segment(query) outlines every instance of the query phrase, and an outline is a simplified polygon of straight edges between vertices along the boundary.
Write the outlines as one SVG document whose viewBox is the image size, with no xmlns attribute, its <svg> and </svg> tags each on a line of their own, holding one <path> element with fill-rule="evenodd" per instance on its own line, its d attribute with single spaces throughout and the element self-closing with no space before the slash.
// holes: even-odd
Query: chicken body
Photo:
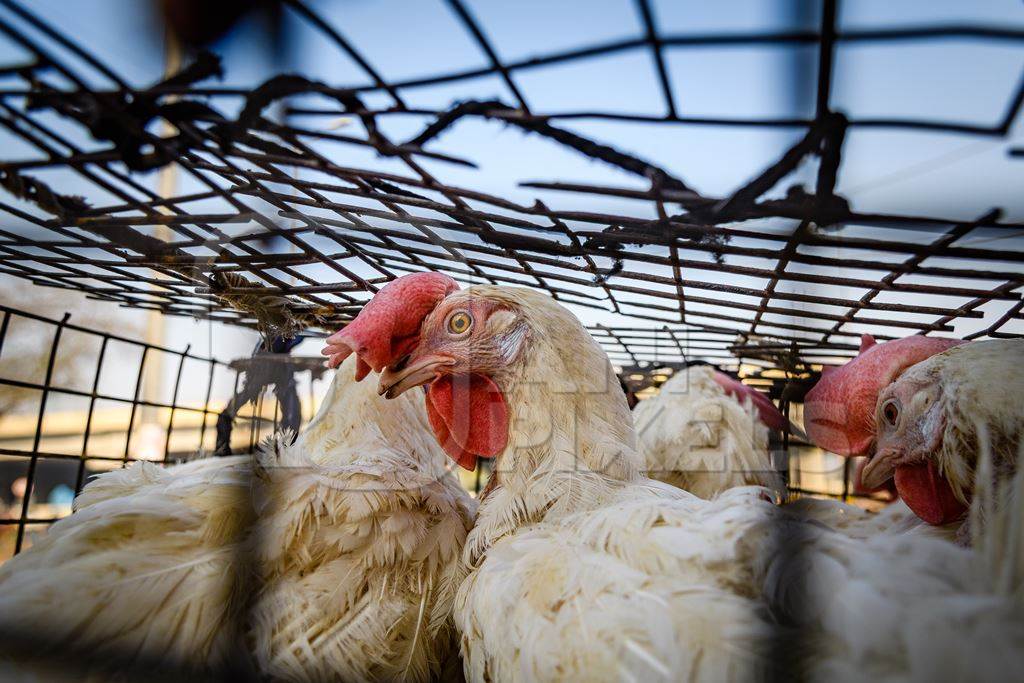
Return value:
<svg viewBox="0 0 1024 683">
<path fill-rule="evenodd" d="M 284 438 L 266 444 L 254 461 L 247 456 L 201 460 L 165 469 L 145 462 L 97 477 L 78 498 L 74 514 L 54 525 L 32 548 L 0 567 L 0 624 L 57 654 L 95 654 L 122 663 L 162 659 L 188 668 L 215 669 L 239 648 L 250 654 L 260 674 L 283 680 L 427 680 L 438 675 L 455 642 L 449 616 L 456 586 L 453 573 L 475 506 L 446 467 L 446 458 L 430 434 L 421 406 L 412 396 L 392 403 L 379 398 L 370 386 L 355 384 L 350 366 L 337 373 L 320 411 L 292 445 Z"/>
<path fill-rule="evenodd" d="M 973 650 L 993 653 L 985 672 L 1008 674 L 1024 664 L 1024 615 L 1019 602 L 1006 602 L 972 552 L 935 536 L 902 514 L 886 521 L 871 517 L 830 528 L 800 508 L 775 507 L 760 487 L 731 488 L 709 501 L 643 477 L 624 400 L 612 381 L 607 359 L 574 318 L 547 298 L 516 290 L 514 295 L 480 287 L 488 296 L 512 298 L 530 324 L 529 344 L 513 374 L 497 375 L 513 414 L 508 446 L 496 461 L 497 484 L 483 500 L 463 556 L 469 576 L 459 589 L 456 612 L 467 679 L 475 681 L 640 680 L 723 681 L 801 672 L 814 680 L 863 679 L 865 673 L 891 680 L 932 680 L 953 658 Z"/>
<path fill-rule="evenodd" d="M 469 681 L 684 679 L 745 680 L 768 667 L 771 621 L 763 603 L 751 592 L 753 576 L 740 556 L 742 530 L 773 510 L 756 489 L 710 502 L 643 476 L 630 416 L 606 356 L 567 311 L 532 291 L 473 288 L 486 296 L 507 297 L 530 321 L 530 347 L 514 370 L 500 379 L 512 415 L 508 446 L 496 462 L 497 484 L 481 502 L 477 524 L 471 532 L 463 558 L 469 575 L 459 590 L 455 614 L 462 636 L 464 667 Z"/>
<path fill-rule="evenodd" d="M 238 546 L 249 519 L 243 501 L 248 497 L 250 464 L 247 455 L 221 459 L 201 460 L 165 469 L 144 461 L 101 475 L 87 485 L 75 502 L 75 513 L 53 525 L 32 547 L 0 566 L 0 626 L 5 634 L 22 639 L 33 651 L 17 653 L 42 657 L 109 658 L 117 664 L 144 665 L 159 659 L 177 666 L 223 664 L 232 654 L 234 627 L 242 602 Z"/>
<path fill-rule="evenodd" d="M 352 336 L 339 335 L 325 354 L 364 353 L 380 376 L 380 392 L 391 397 L 425 383 L 436 415 L 435 434 L 453 459 L 495 457 L 494 473 L 463 552 L 464 578 L 454 603 L 466 678 L 472 681 L 653 680 L 724 681 L 798 674 L 817 680 L 868 672 L 885 680 L 929 680 L 952 652 L 999 653 L 984 663 L 986 675 L 1013 676 L 1024 663 L 1019 600 L 989 609 L 1004 599 L 975 552 L 895 523 L 881 532 L 862 519 L 834 529 L 800 508 L 773 506 L 761 487 L 732 488 L 709 501 L 642 475 L 631 417 L 605 354 L 570 313 L 545 296 L 528 290 L 486 286 L 443 291 L 442 281 L 428 282 L 416 304 L 430 303 L 414 338 L 401 314 L 406 296 L 390 298 L 387 286 L 375 298 L 375 316 L 403 332 L 398 338 L 367 318 Z M 1002 539 L 1020 549 L 1012 528 Z M 944 619 L 939 637 L 933 619 Z"/>
<path fill-rule="evenodd" d="M 757 409 L 749 399 L 738 400 L 728 395 L 714 377 L 715 370 L 708 366 L 696 365 L 679 371 L 663 384 L 657 396 L 640 402 L 632 412 L 647 476 L 681 488 L 702 498 L 709 498 L 731 487 L 747 485 L 762 485 L 780 493 L 783 489 L 780 474 L 773 468 L 769 448 L 768 428 L 760 419 Z"/>
<path fill-rule="evenodd" d="M 791 633 L 787 647 L 792 669 L 820 681 L 862 681 L 1009 680 L 1024 663 L 1024 603 L 997 589 L 995 576 L 986 572 L 981 559 L 970 549 L 934 536 L 930 530 L 876 532 L 860 538 L 809 524 L 798 517 L 762 530 L 776 539 L 762 557 L 772 559 L 757 574 L 765 600 Z"/>
</svg>

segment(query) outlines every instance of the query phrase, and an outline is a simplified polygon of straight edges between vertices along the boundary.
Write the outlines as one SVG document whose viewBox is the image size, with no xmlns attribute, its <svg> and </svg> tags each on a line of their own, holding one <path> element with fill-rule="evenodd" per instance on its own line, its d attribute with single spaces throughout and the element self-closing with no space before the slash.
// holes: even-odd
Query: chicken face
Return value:
<svg viewBox="0 0 1024 683">
<path fill-rule="evenodd" d="M 387 398 L 393 398 L 416 386 L 427 385 L 427 413 L 436 437 L 447 453 L 464 468 L 474 469 L 478 457 L 496 457 L 505 449 L 508 440 L 509 412 L 500 384 L 517 358 L 528 333 L 526 322 L 505 303 L 474 295 L 469 291 L 453 294 L 440 303 L 423 321 L 418 343 L 412 352 L 384 370 L 380 375 L 379 392 Z"/>
<path fill-rule="evenodd" d="M 392 398 L 415 386 L 426 384 L 443 375 L 464 375 L 479 374 L 492 377 L 504 374 L 519 348 L 510 328 L 521 329 L 516 325 L 517 317 L 510 309 L 495 301 L 474 295 L 470 292 L 461 292 L 444 300 L 423 322 L 418 343 L 412 353 L 393 364 L 382 373 L 379 386 L 381 395 Z"/>
<path fill-rule="evenodd" d="M 349 325 L 329 338 L 322 354 L 331 357 L 328 364 L 334 368 L 353 352 L 358 356 L 356 379 L 361 381 L 371 369 L 380 373 L 379 392 L 390 399 L 416 386 L 427 385 L 427 414 L 436 438 L 449 456 L 466 469 L 474 469 L 478 457 L 496 457 L 507 446 L 509 421 L 507 404 L 498 383 L 517 356 L 528 333 L 525 323 L 508 302 L 475 295 L 470 291 L 460 292 L 453 278 L 437 273 L 417 273 L 398 278 L 381 289 Z"/>
<path fill-rule="evenodd" d="M 959 340 L 944 339 L 916 336 L 877 344 L 870 335 L 864 335 L 858 356 L 845 365 L 824 374 L 819 382 L 806 396 L 804 418 L 807 435 L 817 446 L 844 456 L 863 455 L 872 452 L 877 429 L 876 414 L 879 394 L 909 367 L 963 342 Z"/>
<path fill-rule="evenodd" d="M 966 510 L 964 503 L 957 499 L 948 481 L 942 474 L 936 460 L 944 439 L 946 420 L 940 400 L 942 389 L 940 378 L 932 373 L 911 372 L 902 376 L 879 393 L 875 415 L 877 428 L 875 452 L 861 471 L 861 482 L 867 488 L 881 487 L 892 477 L 899 495 L 915 514 L 927 523 L 936 525 L 949 523 L 962 517 Z"/>
<path fill-rule="evenodd" d="M 861 472 L 862 484 L 869 489 L 880 487 L 892 476 L 898 467 L 924 463 L 942 443 L 943 417 L 938 405 L 939 386 L 935 383 L 918 381 L 895 382 L 884 389 L 879 395 L 875 418 L 877 429 L 875 452 Z"/>
<path fill-rule="evenodd" d="M 428 272 L 407 275 L 396 279 L 385 286 L 364 306 L 357 317 L 344 328 L 327 339 L 327 344 L 321 353 L 330 357 L 328 363 L 329 367 L 337 367 L 354 351 L 357 355 L 356 380 L 361 381 L 371 369 L 378 372 L 407 354 L 417 344 L 421 324 L 424 318 L 445 296 L 459 289 L 453 278 L 439 273 Z"/>
</svg>

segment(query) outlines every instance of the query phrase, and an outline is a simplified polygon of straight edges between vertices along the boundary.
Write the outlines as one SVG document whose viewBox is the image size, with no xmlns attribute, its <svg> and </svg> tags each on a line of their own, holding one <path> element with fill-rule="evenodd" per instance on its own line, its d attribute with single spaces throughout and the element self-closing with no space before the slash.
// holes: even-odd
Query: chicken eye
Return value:
<svg viewBox="0 0 1024 683">
<path fill-rule="evenodd" d="M 886 423 L 894 427 L 897 425 L 899 419 L 900 411 L 899 405 L 895 399 L 891 399 L 882 405 L 882 416 Z"/>
<path fill-rule="evenodd" d="M 450 334 L 457 335 L 461 335 L 467 332 L 471 329 L 473 322 L 472 316 L 467 311 L 455 311 L 449 318 L 447 324 L 447 329 Z"/>
</svg>

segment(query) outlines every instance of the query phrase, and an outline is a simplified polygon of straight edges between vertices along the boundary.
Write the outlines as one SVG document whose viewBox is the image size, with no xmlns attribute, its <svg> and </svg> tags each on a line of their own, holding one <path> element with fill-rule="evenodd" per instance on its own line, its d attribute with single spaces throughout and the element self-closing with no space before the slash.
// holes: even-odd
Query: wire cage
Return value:
<svg viewBox="0 0 1024 683">
<path fill-rule="evenodd" d="M 92 475 L 139 460 L 171 464 L 210 455 L 252 452 L 261 440 L 284 428 L 296 430 L 303 417 L 296 374 L 308 372 L 309 387 L 324 374 L 320 360 L 263 354 L 231 363 L 192 353 L 189 346 L 177 350 L 77 324 L 70 313 L 58 320 L 0 305 L 0 358 L 3 362 L 0 385 L 5 407 L 17 402 L 23 408 L 10 416 L 0 444 L 3 494 L 9 498 L 13 486 L 23 489 L 19 500 L 4 500 L 8 513 L 0 519 L 0 561 L 18 553 L 31 542 L 31 535 L 71 512 L 70 502 Z M 175 379 L 163 396 L 146 392 L 147 373 L 159 362 L 168 363 Z M 199 402 L 182 397 L 181 378 L 189 365 L 193 381 L 202 377 Z M 128 387 L 110 380 L 127 373 L 134 379 Z M 311 393 L 306 413 L 315 409 Z"/>
<path fill-rule="evenodd" d="M 437 6 L 483 61 L 412 76 L 389 76 L 327 7 L 299 0 L 280 2 L 284 16 L 355 69 L 353 82 L 331 82 L 285 69 L 249 87 L 215 82 L 230 65 L 211 52 L 198 52 L 145 85 L 132 81 L 66 30 L 15 0 L 0 0 L 0 35 L 15 56 L 0 65 L 0 127 L 11 144 L 0 166 L 0 273 L 126 307 L 249 327 L 262 335 L 261 353 L 230 362 L 92 330 L 4 305 L 0 351 L 20 320 L 45 325 L 52 336 L 43 374 L 35 379 L 0 377 L 1 386 L 35 393 L 39 407 L 19 438 L 0 449 L 27 480 L 22 506 L 0 529 L 16 532 L 5 554 L 21 550 L 29 532 L 60 516 L 30 502 L 51 462 L 70 465 L 75 493 L 94 469 L 145 459 L 170 463 L 219 446 L 245 452 L 283 423 L 294 428 L 310 410 L 296 410 L 292 391 L 266 393 L 302 373 L 319 380 L 319 360 L 294 358 L 281 346 L 343 326 L 382 285 L 407 271 L 442 270 L 464 283 L 513 284 L 541 289 L 583 316 L 630 390 L 644 395 L 692 360 L 712 362 L 766 392 L 793 418 L 822 366 L 855 356 L 863 333 L 882 340 L 917 334 L 997 339 L 1024 335 L 1024 224 L 1012 190 L 993 184 L 992 203 L 973 214 L 862 210 L 842 182 L 851 136 L 880 130 L 896 136 L 941 134 L 957 140 L 989 141 L 1010 164 L 1022 154 L 1011 145 L 1024 99 L 1024 76 L 1001 86 L 1006 99 L 988 104 L 995 114 L 979 121 L 917 115 L 857 113 L 837 104 L 837 62 L 845 49 L 972 43 L 1022 52 L 1024 28 L 973 20 L 846 26 L 838 2 L 798 3 L 778 26 L 761 30 L 667 30 L 658 19 L 665 7 L 650 0 L 632 2 L 637 34 L 514 57 L 466 0 L 447 0 Z M 689 91 L 673 60 L 695 50 L 763 49 L 795 56 L 788 114 L 712 115 L 688 110 Z M 632 152 L 604 124 L 640 125 L 649 139 L 683 130 L 714 131 L 719 137 L 769 131 L 781 139 L 771 160 L 725 191 L 697 191 L 682 161 Z M 655 84 L 656 104 L 649 112 L 609 106 L 565 110 L 538 104 L 528 84 L 534 77 L 620 56 L 641 56 Z M 548 178 L 542 157 L 500 189 L 481 181 L 484 151 L 459 137 L 462 127 L 495 124 L 522 133 L 525 140 L 592 163 L 577 178 Z M 179 401 L 177 383 L 166 399 L 145 398 L 141 389 L 148 359 L 162 353 L 178 366 L 203 364 L 208 389 L 202 406 Z M 69 388 L 54 379 L 62 336 L 73 331 L 98 343 L 91 386 Z M 792 495 L 852 496 L 848 460 L 837 488 L 805 469 L 799 445 L 785 441 Z M 86 401 L 85 421 L 73 444 L 54 447 L 47 399 L 58 392 Z M 107 396 L 100 385 L 113 343 L 131 345 L 138 358 L 120 369 L 137 377 L 133 396 Z M 128 415 L 116 453 L 95 451 L 98 405 L 114 400 Z M 140 457 L 133 431 L 141 410 L 164 411 L 155 449 Z M 232 389 L 210 404 L 218 375 L 226 376 Z M 479 96 L 481 78 L 495 85 L 489 96 Z M 225 443 L 223 424 L 240 423 Z M 258 376 L 247 394 L 244 375 Z"/>
<path fill-rule="evenodd" d="M 954 334 L 966 338 L 1017 336 L 1022 333 L 1022 223 L 1005 220 L 1000 206 L 963 218 L 856 210 L 840 192 L 846 138 L 856 131 L 928 132 L 1007 141 L 1024 100 L 1024 79 L 1007 85 L 1008 97 L 994 125 L 911 117 L 846 115 L 834 106 L 837 53 L 844 48 L 960 40 L 1020 47 L 1024 30 L 970 22 L 872 28 L 843 27 L 836 2 L 795 9 L 778 31 L 669 32 L 659 29 L 658 8 L 647 0 L 634 3 L 642 32 L 631 39 L 585 45 L 517 60 L 501 59 L 487 28 L 462 0 L 448 0 L 446 9 L 486 60 L 483 66 L 406 79 L 387 78 L 337 25 L 308 3 L 289 0 L 282 11 L 355 63 L 368 82 L 346 87 L 291 73 L 274 76 L 253 88 L 210 84 L 222 70 L 221 58 L 203 51 L 150 86 L 136 86 L 68 34 L 13 0 L 4 0 L 0 32 L 24 56 L 1 69 L 8 85 L 0 94 L 0 123 L 20 154 L 0 164 L 6 225 L 0 229 L 0 272 L 126 306 L 249 326 L 271 339 L 323 333 L 344 324 L 381 285 L 403 272 L 439 268 L 466 282 L 517 284 L 538 288 L 577 310 L 601 310 L 616 321 L 589 326 L 634 390 L 656 385 L 668 370 L 698 358 L 729 368 L 789 408 L 814 380 L 822 363 L 843 361 L 856 353 L 862 332 L 882 340 L 910 334 Z M 648 124 L 653 134 L 682 127 L 783 131 L 791 141 L 772 162 L 727 194 L 702 193 L 666 166 L 579 131 L 572 124 L 582 120 Z M 807 54 L 792 83 L 802 116 L 688 116 L 671 65 L 673 56 L 692 49 L 764 47 Z M 517 193 L 536 193 L 531 203 L 441 179 L 452 171 L 472 181 L 476 165 L 466 150 L 434 151 L 468 121 L 497 122 L 610 168 L 618 185 L 561 179 L 520 181 Z M 532 104 L 521 81 L 538 72 L 635 51 L 650 57 L 662 112 L 548 111 Z M 496 78 L 508 99 L 464 99 L 433 109 L 409 104 L 411 94 L 470 86 L 481 77 Z M 143 174 L 156 168 L 188 179 L 167 191 Z M 396 119 L 423 123 L 404 139 L 390 132 Z M 83 196 L 64 193 L 48 177 L 73 178 Z M 315 123 L 345 117 L 351 133 L 325 129 Z M 580 209 L 610 204 L 615 212 Z"/>
</svg>

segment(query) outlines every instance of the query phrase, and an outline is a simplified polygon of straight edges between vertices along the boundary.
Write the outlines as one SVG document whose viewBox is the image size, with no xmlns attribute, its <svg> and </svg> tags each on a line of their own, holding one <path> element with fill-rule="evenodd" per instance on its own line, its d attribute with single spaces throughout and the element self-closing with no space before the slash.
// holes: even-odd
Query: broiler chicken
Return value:
<svg viewBox="0 0 1024 683">
<path fill-rule="evenodd" d="M 657 396 L 642 401 L 633 411 L 640 451 L 645 463 L 647 476 L 683 489 L 702 498 L 709 498 L 731 487 L 757 483 L 781 494 L 783 481 L 773 466 L 769 449 L 769 423 L 773 429 L 785 428 L 787 421 L 764 395 L 705 365 L 693 365 L 678 372 L 661 386 Z"/>
<path fill-rule="evenodd" d="M 710 501 L 641 476 L 631 418 L 604 352 L 570 313 L 542 294 L 522 289 L 478 285 L 462 292 L 443 274 L 420 274 L 385 286 L 352 325 L 331 338 L 324 352 L 336 360 L 354 352 L 379 375 L 380 393 L 393 398 L 426 384 L 425 408 L 437 439 L 452 458 L 468 468 L 480 457 L 495 458 L 494 474 L 463 552 L 464 579 L 454 605 L 466 677 L 472 681 L 624 680 L 743 680 L 787 668 L 777 653 L 793 651 L 801 671 L 819 679 L 860 669 L 890 680 L 911 680 L 942 666 L 941 656 L 930 656 L 925 636 L 932 616 L 951 616 L 945 636 L 956 634 L 957 648 L 1000 653 L 985 663 L 987 673 L 1008 676 L 1024 665 L 1020 609 L 986 610 L 998 600 L 969 577 L 975 569 L 970 550 L 911 531 L 867 540 L 804 518 L 799 509 L 771 505 L 760 487 L 732 488 Z M 875 608 L 884 608 L 885 626 L 874 631 Z M 899 619 L 902 614 L 915 614 L 913 624 Z M 942 604 L 927 601 L 938 590 Z"/>
<path fill-rule="evenodd" d="M 1024 470 L 1010 480 L 995 481 L 991 475 L 992 460 L 987 442 L 982 442 L 980 473 L 970 513 L 972 518 L 985 518 L 970 549 L 952 542 L 938 527 L 907 524 L 904 515 L 893 515 L 864 513 L 835 530 L 824 524 L 808 524 L 805 512 L 826 510 L 833 506 L 787 506 L 781 510 L 789 514 L 747 537 L 763 546 L 754 552 L 766 561 L 757 564 L 764 597 L 778 616 L 796 629 L 797 666 L 811 679 L 831 682 L 872 680 L 932 682 L 938 680 L 983 681 L 1012 679 L 1024 664 L 1024 539 L 1019 528 L 1024 516 Z"/>
<path fill-rule="evenodd" d="M 741 556 L 743 530 L 776 509 L 756 486 L 732 490 L 712 502 L 642 476 L 631 416 L 607 357 L 578 321 L 550 298 L 530 290 L 483 286 L 457 292 L 452 280 L 438 273 L 403 277 L 382 289 L 352 324 L 330 339 L 324 353 L 336 359 L 354 351 L 380 374 L 379 387 L 386 397 L 399 397 L 418 385 L 427 384 L 425 406 L 437 440 L 454 460 L 471 469 L 479 457 L 498 458 L 462 557 L 466 578 L 459 589 L 454 616 L 461 631 L 464 672 L 471 681 L 618 680 L 630 677 L 691 677 L 704 680 L 745 680 L 771 666 L 772 621 L 763 602 L 734 588 L 753 585 L 753 571 Z"/>
<path fill-rule="evenodd" d="M 990 439 L 995 453 L 996 477 L 1005 478 L 1015 470 L 1017 449 L 1024 436 L 1024 410 L 1018 402 L 1006 399 L 1024 391 L 1024 341 L 1015 339 L 963 342 L 918 337 L 875 345 L 867 339 L 860 356 L 842 368 L 826 375 L 808 395 L 805 413 L 809 435 L 822 447 L 846 455 L 868 453 L 872 455 L 860 474 L 865 488 L 877 488 L 893 477 L 898 494 L 917 515 L 930 524 L 941 525 L 962 521 L 974 483 L 974 469 L 981 443 Z M 884 365 L 882 372 L 875 372 L 878 362 Z"/>
<path fill-rule="evenodd" d="M 451 473 L 416 400 L 384 401 L 370 387 L 353 382 L 354 362 L 338 371 L 319 412 L 293 444 L 286 437 L 266 443 L 254 461 L 247 456 L 201 460 L 165 468 L 144 462 L 100 476 L 84 489 L 71 516 L 55 524 L 35 545 L 0 568 L 0 621 L 5 631 L 29 636 L 58 654 L 113 660 L 115 664 L 162 660 L 192 669 L 217 669 L 240 648 L 250 656 L 259 675 L 279 680 L 426 680 L 437 677 L 455 652 L 450 614 L 456 586 L 454 570 L 476 505 Z"/>
</svg>

